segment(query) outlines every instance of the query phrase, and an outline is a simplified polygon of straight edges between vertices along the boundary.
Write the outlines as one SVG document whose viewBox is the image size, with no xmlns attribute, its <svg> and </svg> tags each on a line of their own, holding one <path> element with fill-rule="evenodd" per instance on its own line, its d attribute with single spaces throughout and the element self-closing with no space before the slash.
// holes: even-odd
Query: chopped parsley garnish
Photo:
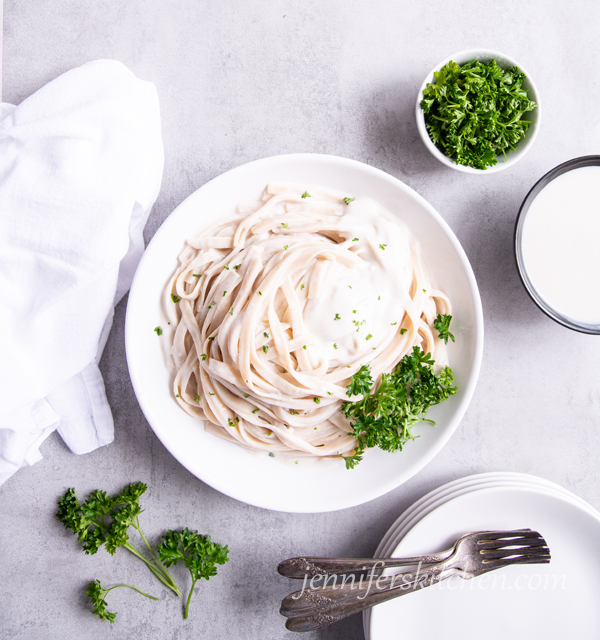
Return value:
<svg viewBox="0 0 600 640">
<path fill-rule="evenodd" d="M 239 269 L 241 265 L 237 264 L 239 265 L 236 265 L 232 268 L 235 270 L 239 270 Z"/>
<path fill-rule="evenodd" d="M 313 400 L 316 404 L 320 404 L 321 401 L 320 398 L 316 397 L 314 397 Z"/>
<path fill-rule="evenodd" d="M 287 229 L 289 229 L 290 228 L 288 224 L 286 223 L 281 223 L 281 227 L 282 226 Z"/>
<path fill-rule="evenodd" d="M 263 295 L 261 291 L 259 289 L 258 293 L 261 297 Z"/>
<path fill-rule="evenodd" d="M 359 241 L 359 238 L 355 237 L 357 238 L 353 238 L 352 241 L 355 242 Z"/>
<path fill-rule="evenodd" d="M 202 361 L 205 361 L 207 359 L 207 355 L 204 353 L 200 355 L 202 356 L 201 357 Z"/>
<path fill-rule="evenodd" d="M 225 289 L 223 292 L 223 297 L 226 297 L 224 296 L 228 293 L 227 292 Z"/>
<path fill-rule="evenodd" d="M 305 199 L 306 198 L 311 197 L 309 193 L 306 191 L 302 194 L 301 198 Z"/>
<path fill-rule="evenodd" d="M 232 317 L 233 313 L 233 307 L 232 307 L 229 312 L 229 313 Z"/>
<path fill-rule="evenodd" d="M 198 402 L 200 401 L 200 397 L 197 395 L 195 396 L 194 397 L 194 401 Z"/>
<path fill-rule="evenodd" d="M 174 294 L 171 294 L 171 298 L 174 303 L 178 303 L 180 301 L 180 297 Z"/>
<path fill-rule="evenodd" d="M 447 344 L 449 339 L 455 342 L 455 339 L 453 335 L 449 330 L 451 320 L 453 316 L 444 314 L 444 315 L 438 313 L 433 323 L 434 328 L 438 333 L 438 337 L 443 340 Z"/>
<path fill-rule="evenodd" d="M 387 246 L 387 244 L 381 244 L 380 242 L 379 247 L 381 250 L 385 250 Z"/>
<path fill-rule="evenodd" d="M 213 341 L 214 341 L 215 337 L 208 337 L 208 340 Z"/>
<path fill-rule="evenodd" d="M 344 198 L 343 199 L 344 203 L 347 205 L 354 201 L 356 199 L 354 198 L 346 197 Z"/>
<path fill-rule="evenodd" d="M 289 413 L 292 415 L 298 415 L 298 411 L 291 409 L 290 408 Z"/>
<path fill-rule="evenodd" d="M 259 409 L 258 408 L 254 410 L 251 412 L 254 414 L 258 413 Z"/>
<path fill-rule="evenodd" d="M 275 457 L 275 454 L 271 452 L 269 453 L 269 457 Z"/>
<path fill-rule="evenodd" d="M 265 354 L 268 352 L 268 347 L 267 345 L 263 345 L 262 349 Z"/>
<path fill-rule="evenodd" d="M 411 432 L 413 426 L 422 421 L 434 422 L 425 418 L 427 410 L 432 406 L 446 400 L 457 392 L 457 387 L 453 385 L 453 375 L 450 367 L 444 367 L 438 376 L 433 371 L 434 362 L 430 354 L 426 354 L 416 345 L 412 351 L 402 359 L 391 373 L 382 375 L 381 382 L 377 390 L 371 390 L 373 383 L 369 366 L 365 365 L 352 377 L 347 389 L 347 396 L 363 395 L 362 399 L 355 402 L 349 401 L 343 403 L 341 410 L 350 421 L 353 430 L 349 435 L 354 436 L 357 441 L 354 454 L 346 464 L 347 468 L 352 468 L 359 462 L 365 449 L 377 446 L 388 452 L 401 451 L 405 443 L 415 438 Z"/>
<path fill-rule="evenodd" d="M 333 348 L 337 350 L 338 348 L 338 346 L 335 342 L 333 345 Z"/>
<path fill-rule="evenodd" d="M 224 269 L 229 270 L 229 266 L 228 265 L 224 265 Z"/>
<path fill-rule="evenodd" d="M 497 156 L 506 156 L 506 152 L 512 149 L 524 138 L 531 121 L 521 119 L 525 113 L 533 110 L 537 105 L 529 99 L 523 85 L 526 76 L 516 67 L 501 68 L 494 59 L 489 63 L 473 60 L 461 65 L 451 61 L 434 74 L 435 83 L 428 83 L 423 92 L 423 99 L 420 104 L 424 112 L 426 128 L 433 143 L 447 156 L 459 164 L 483 170 L 497 163 Z"/>
<path fill-rule="evenodd" d="M 269 334 L 267 332 L 263 332 L 263 336 L 268 339 L 269 338 Z"/>
<path fill-rule="evenodd" d="M 401 334 L 399 335 L 404 335 L 407 331 L 407 329 L 405 328 L 401 328 L 399 332 Z"/>
<path fill-rule="evenodd" d="M 368 334 L 365 338 L 366 341 L 367 339 L 367 341 L 371 339 L 372 339 L 373 335 L 372 337 L 372 334 Z"/>
<path fill-rule="evenodd" d="M 289 245 L 284 245 L 283 249 L 286 250 L 289 248 Z"/>
<path fill-rule="evenodd" d="M 302 284 L 300 288 L 302 291 L 305 287 L 305 284 Z"/>
<path fill-rule="evenodd" d="M 336 312 L 334 319 L 334 321 L 340 320 L 341 318 L 339 314 L 337 313 Z"/>
<path fill-rule="evenodd" d="M 306 350 L 307 348 L 307 346 L 305 345 L 303 345 L 303 349 Z"/>
<path fill-rule="evenodd" d="M 154 330 L 158 336 L 162 335 L 163 332 L 161 327 L 160 326 L 156 326 Z"/>
<path fill-rule="evenodd" d="M 194 276 L 192 277 L 199 278 L 201 277 L 201 274 L 191 274 Z"/>
</svg>

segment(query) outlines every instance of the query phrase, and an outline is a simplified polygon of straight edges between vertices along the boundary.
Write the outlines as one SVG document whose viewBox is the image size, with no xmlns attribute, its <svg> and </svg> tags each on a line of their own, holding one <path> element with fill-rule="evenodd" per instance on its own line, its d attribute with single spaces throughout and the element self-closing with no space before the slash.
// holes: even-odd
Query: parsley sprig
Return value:
<svg viewBox="0 0 600 640">
<path fill-rule="evenodd" d="M 93 606 L 93 613 L 98 616 L 102 620 L 107 620 L 112 624 L 117 614 L 113 612 L 109 612 L 107 608 L 108 606 L 105 597 L 108 593 L 114 589 L 122 587 L 127 587 L 135 590 L 146 597 L 158 601 L 159 599 L 144 592 L 134 586 L 126 584 L 119 584 L 107 589 L 103 588 L 99 580 L 94 580 L 89 583 L 86 594 L 90 599 Z"/>
<path fill-rule="evenodd" d="M 451 315 L 444 314 L 444 315 L 438 313 L 433 323 L 433 326 L 436 331 L 438 331 L 438 337 L 443 340 L 446 345 L 449 339 L 455 342 L 454 335 L 449 331 L 450 323 L 452 319 Z"/>
<path fill-rule="evenodd" d="M 184 618 L 188 618 L 190 601 L 197 581 L 202 578 L 207 580 L 211 577 L 217 575 L 216 565 L 224 565 L 228 560 L 228 547 L 212 542 L 210 536 L 201 535 L 196 531 L 189 531 L 187 527 L 181 531 L 170 531 L 162 537 L 163 543 L 157 547 L 161 561 L 168 567 L 178 563 L 181 559 L 189 571 L 192 579 L 192 583 L 186 603 Z"/>
<path fill-rule="evenodd" d="M 522 119 L 523 114 L 536 108 L 536 103 L 530 100 L 522 84 L 527 77 L 516 67 L 502 69 L 494 59 L 488 63 L 473 60 L 462 65 L 451 61 L 434 74 L 435 83 L 428 83 L 424 90 L 421 105 L 425 115 L 426 128 L 433 143 L 447 156 L 459 164 L 483 170 L 497 163 L 497 156 L 504 156 L 524 138 L 531 121 Z"/>
<path fill-rule="evenodd" d="M 189 604 L 196 581 L 201 578 L 208 579 L 216 574 L 215 564 L 224 564 L 228 559 L 228 548 L 211 542 L 210 538 L 188 530 L 178 531 L 169 530 L 162 538 L 163 543 L 156 548 L 157 555 L 140 529 L 139 516 L 143 511 L 138 501 L 148 487 L 140 482 L 129 485 L 115 497 L 108 496 L 105 491 L 93 491 L 85 502 L 80 504 L 74 489 L 70 489 L 59 499 L 57 517 L 63 525 L 77 535 L 85 553 L 93 556 L 103 544 L 108 553 L 113 555 L 119 547 L 124 547 L 143 561 L 160 581 L 180 597 L 182 593 L 166 569 L 181 558 L 192 574 L 192 585 L 185 609 L 185 618 L 188 618 Z M 116 614 L 108 611 L 105 597 L 108 592 L 118 587 L 129 587 L 150 598 L 159 600 L 128 584 L 119 584 L 105 590 L 98 579 L 90 582 L 86 591 L 93 605 L 93 613 L 112 623 Z M 130 543 L 128 532 L 130 527 L 137 531 L 148 548 L 152 559 L 146 557 Z"/>
<path fill-rule="evenodd" d="M 94 555 L 103 544 L 107 552 L 112 556 L 121 545 L 144 562 L 162 583 L 181 597 L 181 592 L 168 572 L 154 552 L 141 530 L 138 516 L 143 512 L 138 501 L 148 487 L 140 482 L 129 485 L 118 495 L 114 497 L 108 496 L 106 492 L 97 490 L 92 492 L 84 503 L 80 504 L 73 488 L 68 489 L 65 495 L 59 499 L 57 517 L 67 529 L 72 530 L 83 544 L 85 554 Z M 153 560 L 148 559 L 136 548 L 130 544 L 128 532 L 129 526 L 137 531 L 151 553 Z"/>
<path fill-rule="evenodd" d="M 352 377 L 346 391 L 349 397 L 363 394 L 362 400 L 344 402 L 341 410 L 349 420 L 353 431 L 349 434 L 357 439 L 354 456 L 344 456 L 347 469 L 354 468 L 361 460 L 365 449 L 377 446 L 388 452 L 401 451 L 405 443 L 416 438 L 411 431 L 413 426 L 422 421 L 434 422 L 425 418 L 430 407 L 446 400 L 457 392 L 457 387 L 453 385 L 453 376 L 451 368 L 445 367 L 437 376 L 433 370 L 434 361 L 430 354 L 426 354 L 417 346 L 402 359 L 391 373 L 382 375 L 381 383 L 375 391 L 370 390 L 373 384 L 369 365 L 365 365 Z"/>
</svg>

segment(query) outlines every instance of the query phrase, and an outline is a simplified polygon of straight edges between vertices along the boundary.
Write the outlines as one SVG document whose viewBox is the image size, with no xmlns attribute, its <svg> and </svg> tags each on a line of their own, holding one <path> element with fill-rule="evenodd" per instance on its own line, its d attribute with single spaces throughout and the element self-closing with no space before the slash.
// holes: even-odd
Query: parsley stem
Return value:
<svg viewBox="0 0 600 640">
<path fill-rule="evenodd" d="M 122 546 L 142 560 L 163 584 L 175 592 L 179 596 L 183 595 L 167 573 L 167 577 L 150 561 L 146 558 L 134 547 L 129 542 L 125 542 Z M 170 582 L 167 580 L 170 579 Z"/>
<path fill-rule="evenodd" d="M 112 590 L 121 587 L 127 587 L 133 589 L 148 598 L 158 601 L 160 600 L 159 598 L 152 596 L 144 592 L 138 588 L 132 585 L 126 584 L 119 584 L 114 586 L 107 589 L 102 589 L 106 592 L 104 593 L 106 594 Z"/>
<path fill-rule="evenodd" d="M 192 583 L 188 597 L 186 603 L 185 611 L 184 615 L 184 619 L 188 620 L 189 607 L 192 595 L 194 591 L 196 581 L 191 571 L 190 572 L 191 576 L 192 574 Z"/>
<path fill-rule="evenodd" d="M 136 515 L 136 522 L 131 524 L 138 532 L 149 550 L 155 561 L 158 565 L 161 572 L 170 584 L 172 589 L 180 596 L 182 595 L 179 589 L 173 579 L 170 575 L 168 571 L 165 567 L 161 562 L 159 558 L 155 553 L 151 546 L 148 542 L 143 533 L 139 524 L 139 519 Z"/>
</svg>

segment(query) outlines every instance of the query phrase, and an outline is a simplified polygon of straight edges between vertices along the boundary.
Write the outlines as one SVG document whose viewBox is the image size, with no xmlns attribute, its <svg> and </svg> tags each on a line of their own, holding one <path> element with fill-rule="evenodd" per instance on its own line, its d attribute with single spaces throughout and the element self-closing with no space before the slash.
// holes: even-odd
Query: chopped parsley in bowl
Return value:
<svg viewBox="0 0 600 640">
<path fill-rule="evenodd" d="M 417 101 L 417 123 L 420 135 L 430 152 L 447 166 L 469 173 L 494 172 L 508 167 L 520 159 L 533 143 L 540 123 L 540 107 L 536 89 L 529 76 L 517 62 L 498 52 L 470 50 L 455 55 L 439 63 L 423 83 Z"/>
</svg>

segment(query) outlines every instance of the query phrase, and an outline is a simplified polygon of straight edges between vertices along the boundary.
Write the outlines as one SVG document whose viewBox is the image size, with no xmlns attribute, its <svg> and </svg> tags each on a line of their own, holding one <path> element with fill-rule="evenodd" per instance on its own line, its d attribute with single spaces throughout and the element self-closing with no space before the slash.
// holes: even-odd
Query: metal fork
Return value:
<svg viewBox="0 0 600 640">
<path fill-rule="evenodd" d="M 550 563 L 550 553 L 546 542 L 540 534 L 529 529 L 511 531 L 491 531 L 470 533 L 461 536 L 450 550 L 427 556 L 398 559 L 353 559 L 304 558 L 312 573 L 305 575 L 305 579 L 319 575 L 325 576 L 324 586 L 304 588 L 287 596 L 282 602 L 280 613 L 288 618 L 286 628 L 292 631 L 310 631 L 325 626 L 380 603 L 432 585 L 455 575 L 468 579 L 496 569 L 515 564 Z M 407 564 L 418 565 L 416 570 L 394 575 L 374 577 L 376 570 L 396 566 L 406 566 Z M 366 582 L 361 578 L 357 586 L 353 574 L 351 582 L 346 574 L 363 571 L 367 561 L 372 574 Z M 294 558 L 281 564 L 289 577 L 299 577 L 291 567 L 301 565 Z M 425 559 L 440 558 L 425 566 Z M 327 585 L 328 577 L 334 577 L 333 585 Z M 326 570 L 319 573 L 313 573 L 319 567 Z M 343 576 L 342 582 L 339 586 L 336 579 Z M 338 568 L 344 566 L 345 574 Z M 330 570 L 335 566 L 336 572 Z"/>
</svg>

